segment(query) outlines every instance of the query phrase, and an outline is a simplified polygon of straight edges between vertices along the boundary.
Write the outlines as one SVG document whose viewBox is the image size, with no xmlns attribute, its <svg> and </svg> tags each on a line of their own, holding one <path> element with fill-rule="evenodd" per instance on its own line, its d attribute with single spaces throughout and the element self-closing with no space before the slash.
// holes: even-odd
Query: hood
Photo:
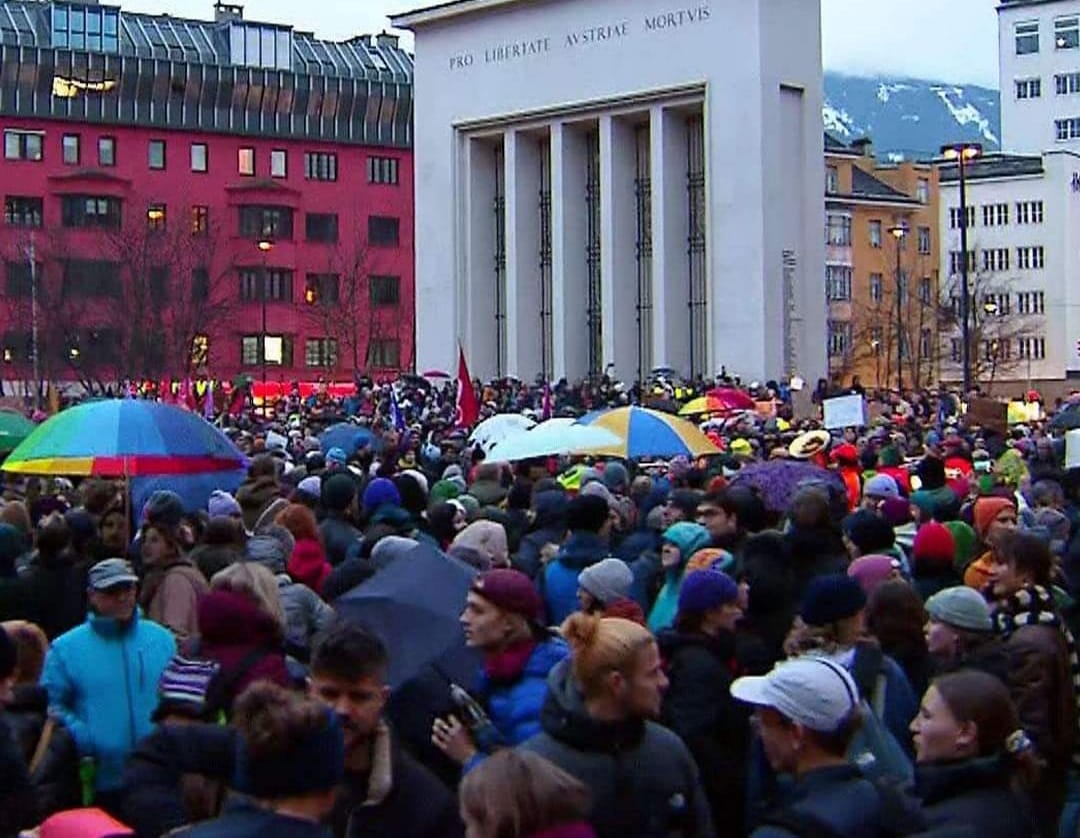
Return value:
<svg viewBox="0 0 1080 838">
<path fill-rule="evenodd" d="M 534 515 L 533 530 L 561 527 L 565 530 L 566 524 L 567 498 L 564 492 L 557 490 L 548 490 L 537 493 L 533 502 Z"/>
<path fill-rule="evenodd" d="M 419 545 L 416 540 L 399 536 L 389 535 L 379 540 L 372 549 L 370 561 L 373 567 L 377 570 L 382 569 L 408 553 Z"/>
<path fill-rule="evenodd" d="M 588 716 L 581 691 L 571 677 L 570 661 L 568 657 L 553 668 L 548 677 L 548 694 L 541 712 L 540 722 L 543 730 L 553 738 L 577 750 L 604 753 L 613 753 L 635 748 L 645 736 L 645 722 L 639 719 L 610 723 L 596 721 Z"/>
<path fill-rule="evenodd" d="M 591 532 L 585 531 L 573 531 L 558 552 L 558 561 L 571 569 L 580 570 L 605 558 L 609 553 L 609 545 L 607 539 Z"/>
<path fill-rule="evenodd" d="M 205 643 L 227 645 L 276 645 L 281 630 L 272 617 L 262 611 L 254 602 L 243 595 L 226 590 L 212 590 L 199 599 L 197 609 L 199 633 Z"/>
<path fill-rule="evenodd" d="M 680 552 L 680 565 L 684 566 L 697 551 L 706 547 L 710 546 L 711 538 L 707 529 L 699 524 L 685 521 L 681 521 L 674 524 L 665 529 L 662 535 L 662 541 L 672 543 Z"/>
</svg>

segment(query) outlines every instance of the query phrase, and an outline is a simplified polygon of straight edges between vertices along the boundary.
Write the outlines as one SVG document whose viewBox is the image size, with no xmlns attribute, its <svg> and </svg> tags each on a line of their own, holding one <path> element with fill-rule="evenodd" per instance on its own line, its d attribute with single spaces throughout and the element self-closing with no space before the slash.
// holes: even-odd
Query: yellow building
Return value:
<svg viewBox="0 0 1080 838">
<path fill-rule="evenodd" d="M 828 353 L 831 380 L 847 386 L 855 376 L 867 388 L 924 387 L 936 382 L 939 363 L 938 224 L 938 172 L 931 165 L 911 162 L 883 163 L 876 160 L 869 140 L 860 140 L 848 146 L 826 133 L 825 144 L 826 181 L 825 186 L 826 297 L 828 308 Z"/>
</svg>

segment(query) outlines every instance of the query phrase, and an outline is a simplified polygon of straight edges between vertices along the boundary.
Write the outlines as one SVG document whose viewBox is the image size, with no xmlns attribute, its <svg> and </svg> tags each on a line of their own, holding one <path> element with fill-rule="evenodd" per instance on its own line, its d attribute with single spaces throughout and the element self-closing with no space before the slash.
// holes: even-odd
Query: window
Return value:
<svg viewBox="0 0 1080 838">
<path fill-rule="evenodd" d="M 924 305 L 930 305 L 932 301 L 932 285 L 930 277 L 925 277 L 920 280 L 918 294 L 919 302 Z"/>
<path fill-rule="evenodd" d="M 870 246 L 874 248 L 880 248 L 882 241 L 882 224 L 880 220 L 871 220 L 869 223 L 869 238 Z"/>
<path fill-rule="evenodd" d="M 52 4 L 52 48 L 111 53 L 119 53 L 119 9 L 100 7 L 93 5 L 71 4 L 56 2 Z"/>
<path fill-rule="evenodd" d="M 1059 141 L 1065 141 L 1080 138 L 1080 116 L 1071 118 L 1059 119 L 1054 121 L 1056 139 Z"/>
<path fill-rule="evenodd" d="M 961 227 L 962 214 L 959 207 L 953 207 L 949 209 L 950 219 L 950 228 L 957 229 Z M 973 206 L 966 206 L 966 213 L 967 221 L 966 225 L 969 229 L 975 226 L 976 214 L 975 216 L 976 208 Z"/>
<path fill-rule="evenodd" d="M 828 301 L 851 301 L 851 288 L 852 268 L 847 266 L 826 265 L 826 296 Z"/>
<path fill-rule="evenodd" d="M 1055 75 L 1055 91 L 1057 95 L 1070 95 L 1080 93 L 1080 72 L 1072 72 L 1068 73 Z"/>
<path fill-rule="evenodd" d="M 851 245 L 851 234 L 852 220 L 850 216 L 842 215 L 833 215 L 831 214 L 827 216 L 826 225 L 826 244 L 834 246 L 844 246 L 846 247 Z"/>
<path fill-rule="evenodd" d="M 191 230 L 193 235 L 204 235 L 208 233 L 209 221 L 209 207 L 204 205 L 193 205 L 191 208 Z"/>
<path fill-rule="evenodd" d="M 120 295 L 120 264 L 98 260 L 84 260 L 72 259 L 63 264 L 62 293 L 64 297 L 93 298 L 114 298 Z"/>
<path fill-rule="evenodd" d="M 1017 314 L 1045 314 L 1044 292 L 1037 291 L 1035 292 L 1021 292 L 1017 293 Z"/>
<path fill-rule="evenodd" d="M 1032 247 L 1032 268 L 1036 269 L 1040 269 L 1044 267 L 1044 248 L 1041 246 Z"/>
<path fill-rule="evenodd" d="M 313 242 L 334 242 L 338 240 L 338 214 L 307 213 L 305 217 L 306 239 Z"/>
<path fill-rule="evenodd" d="M 239 271 L 239 294 L 240 300 L 246 302 L 261 301 L 260 287 L 265 283 L 266 301 L 271 302 L 291 302 L 293 298 L 292 286 L 293 282 L 293 271 L 286 269 L 270 267 L 266 269 L 258 268 L 244 268 Z"/>
<path fill-rule="evenodd" d="M 151 300 L 156 303 L 160 303 L 167 302 L 169 297 L 169 282 L 170 272 L 168 266 L 159 266 L 150 267 L 148 278 L 148 282 Z"/>
<path fill-rule="evenodd" d="M 835 194 L 839 192 L 839 185 L 838 170 L 836 166 L 828 165 L 826 168 L 826 173 L 825 188 L 826 194 Z"/>
<path fill-rule="evenodd" d="M 205 334 L 197 334 L 192 338 L 191 354 L 190 358 L 192 367 L 198 367 L 205 366 L 209 360 L 209 350 L 210 346 L 209 337 Z"/>
<path fill-rule="evenodd" d="M 78 165 L 80 162 L 80 143 L 81 137 L 77 134 L 65 134 L 62 138 L 62 160 L 65 165 Z"/>
<path fill-rule="evenodd" d="M 1041 245 L 1031 247 L 1017 247 L 1017 267 L 1020 269 L 1040 269 L 1044 267 L 1044 249 Z"/>
<path fill-rule="evenodd" d="M 305 176 L 308 180 L 331 181 L 337 181 L 337 153 L 323 152 L 306 152 L 305 157 Z"/>
<path fill-rule="evenodd" d="M 963 269 L 964 262 L 961 251 L 950 251 L 950 275 L 960 274 Z M 976 257 L 974 249 L 967 252 L 967 268 L 969 272 L 975 271 L 975 259 Z"/>
<path fill-rule="evenodd" d="M 101 196 L 74 195 L 61 197 L 62 221 L 63 227 L 76 228 L 90 228 L 121 229 L 121 201 L 116 198 Z"/>
<path fill-rule="evenodd" d="M 925 359 L 932 356 L 932 330 L 924 328 L 920 331 L 919 354 L 920 358 Z"/>
<path fill-rule="evenodd" d="M 1059 50 L 1068 49 L 1074 49 L 1080 46 L 1080 19 L 1076 16 L 1057 18 L 1054 23 L 1055 35 L 1055 48 Z"/>
<path fill-rule="evenodd" d="M 830 356 L 836 357 L 846 355 L 849 349 L 850 344 L 851 324 L 846 322 L 838 321 L 829 321 L 828 326 L 828 351 Z"/>
<path fill-rule="evenodd" d="M 149 204 L 147 211 L 147 226 L 150 231 L 165 231 L 167 224 L 167 208 L 165 204 Z"/>
<path fill-rule="evenodd" d="M 1029 201 L 1016 203 L 1017 219 L 1017 224 L 1035 224 L 1042 223 L 1043 219 L 1043 201 Z"/>
<path fill-rule="evenodd" d="M 150 140 L 148 146 L 148 165 L 151 170 L 164 170 L 166 167 L 166 144 L 164 140 Z"/>
<path fill-rule="evenodd" d="M 233 65 L 239 67 L 251 67 L 275 70 L 292 70 L 293 46 L 293 35 L 289 30 L 255 23 L 246 23 L 242 21 L 232 21 L 228 31 L 229 55 Z"/>
<path fill-rule="evenodd" d="M 7 261 L 5 265 L 5 282 L 4 293 L 6 297 L 28 298 L 32 296 L 32 285 L 35 278 L 32 274 L 28 261 Z M 42 269 L 42 263 L 35 263 L 34 272 L 39 276 Z"/>
<path fill-rule="evenodd" d="M 338 355 L 337 339 L 321 337 L 307 339 L 305 346 L 305 364 L 309 367 L 333 367 L 337 365 Z"/>
<path fill-rule="evenodd" d="M 931 254 L 931 229 L 928 227 L 918 227 L 918 252 L 921 254 Z"/>
<path fill-rule="evenodd" d="M 304 302 L 310 305 L 318 303 L 327 304 L 338 304 L 340 297 L 340 278 L 338 274 L 317 274 L 309 273 L 306 277 Z"/>
<path fill-rule="evenodd" d="M 266 334 L 263 340 L 266 365 L 292 367 L 292 337 L 284 335 Z M 241 363 L 246 366 L 255 366 L 263 362 L 259 351 L 260 335 L 248 335 L 241 338 Z"/>
<path fill-rule="evenodd" d="M 929 180 L 925 178 L 920 178 L 917 180 L 916 193 L 916 199 L 922 204 L 928 204 L 930 197 L 930 187 Z"/>
<path fill-rule="evenodd" d="M 210 277 L 208 268 L 194 268 L 191 272 L 191 292 L 192 300 L 196 302 L 204 302 L 209 300 L 210 296 Z"/>
<path fill-rule="evenodd" d="M 400 346 L 398 341 L 394 339 L 373 339 L 369 341 L 366 362 L 367 366 L 373 368 L 390 368 L 395 369 L 400 366 Z"/>
<path fill-rule="evenodd" d="M 962 344 L 960 339 L 956 338 L 952 338 L 950 341 L 950 357 L 953 362 L 958 363 L 961 361 Z"/>
<path fill-rule="evenodd" d="M 239 148 L 238 155 L 238 173 L 243 176 L 255 176 L 255 150 L 249 147 Z"/>
<path fill-rule="evenodd" d="M 1018 356 L 1020 359 L 1041 360 L 1045 359 L 1045 338 L 1039 337 L 1020 337 L 1017 341 L 1017 346 Z"/>
<path fill-rule="evenodd" d="M 368 184 L 376 184 L 397 185 L 399 181 L 399 160 L 393 157 L 368 156 L 367 161 Z M 836 192 L 835 188 L 829 191 L 827 178 L 827 192 Z M 827 167 L 827 171 L 831 168 L 835 176 L 835 167 Z"/>
<path fill-rule="evenodd" d="M 871 273 L 869 279 L 869 289 L 870 299 L 874 302 L 880 302 L 883 297 L 883 276 L 879 273 Z"/>
<path fill-rule="evenodd" d="M 1039 25 L 1038 21 L 1016 23 L 1014 27 L 1015 47 L 1015 51 L 1017 55 L 1023 55 L 1037 53 L 1039 52 Z"/>
<path fill-rule="evenodd" d="M 287 178 L 287 150 L 271 150 L 271 162 L 270 169 L 271 177 L 276 178 Z"/>
<path fill-rule="evenodd" d="M 293 209 L 284 207 L 274 207 L 254 205 L 245 205 L 240 207 L 240 236 L 247 238 L 257 240 L 266 238 L 276 240 L 291 240 L 293 235 Z"/>
<path fill-rule="evenodd" d="M 395 306 L 399 304 L 399 294 L 400 280 L 399 276 L 371 275 L 369 283 L 369 302 L 372 307 Z"/>
<path fill-rule="evenodd" d="M 12 226 L 38 228 L 42 227 L 43 205 L 43 199 L 35 197 L 13 196 L 5 196 L 5 224 Z"/>
<path fill-rule="evenodd" d="M 101 167 L 111 167 L 116 165 L 116 138 L 106 136 L 98 138 L 98 162 Z"/>
<path fill-rule="evenodd" d="M 995 217 L 993 205 L 984 205 L 982 208 L 984 226 L 993 226 Z"/>
<path fill-rule="evenodd" d="M 368 244 L 372 246 L 399 246 L 399 219 L 391 217 L 377 216 L 368 216 Z"/>
<path fill-rule="evenodd" d="M 208 146 L 204 143 L 192 143 L 190 153 L 191 172 L 204 173 L 208 172 Z"/>
<path fill-rule="evenodd" d="M 4 131 L 5 147 L 5 159 L 12 160 L 42 161 L 45 132 L 24 131 L 9 129 Z"/>
<path fill-rule="evenodd" d="M 1041 97 L 1041 78 L 1032 78 L 1030 79 L 1015 80 L 1015 90 L 1017 99 L 1032 99 Z"/>
</svg>

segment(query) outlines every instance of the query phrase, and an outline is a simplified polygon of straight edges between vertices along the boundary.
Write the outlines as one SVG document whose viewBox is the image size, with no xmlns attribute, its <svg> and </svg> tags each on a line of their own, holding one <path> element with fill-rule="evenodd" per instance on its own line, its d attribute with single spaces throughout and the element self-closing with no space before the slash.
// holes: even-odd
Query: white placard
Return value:
<svg viewBox="0 0 1080 838">
<path fill-rule="evenodd" d="M 1065 465 L 1066 469 L 1080 467 L 1080 429 L 1067 431 L 1066 438 L 1066 442 Z"/>
<path fill-rule="evenodd" d="M 826 399 L 823 404 L 824 427 L 829 430 L 851 427 L 863 427 L 866 423 L 866 410 L 865 401 L 862 396 L 856 394 Z"/>
</svg>

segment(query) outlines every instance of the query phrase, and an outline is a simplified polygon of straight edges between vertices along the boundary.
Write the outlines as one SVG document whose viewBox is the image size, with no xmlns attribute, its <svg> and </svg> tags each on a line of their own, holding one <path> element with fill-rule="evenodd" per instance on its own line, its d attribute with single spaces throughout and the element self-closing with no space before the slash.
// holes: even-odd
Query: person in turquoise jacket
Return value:
<svg viewBox="0 0 1080 838">
<path fill-rule="evenodd" d="M 162 672 L 177 651 L 172 632 L 142 616 L 136 605 L 137 578 L 128 562 L 114 557 L 95 564 L 89 571 L 88 589 L 89 613 L 86 622 L 56 638 L 47 654 L 41 681 L 49 696 L 50 712 L 57 716 L 75 739 L 80 757 L 94 760 L 94 803 L 108 810 L 116 807 L 122 792 L 122 776 L 125 763 L 139 741 L 153 730 L 151 718 L 158 704 L 158 685 Z"/>
<path fill-rule="evenodd" d="M 672 626 L 678 609 L 678 599 L 687 564 L 694 553 L 711 545 L 711 537 L 708 530 L 700 524 L 681 521 L 668 527 L 662 534 L 661 561 L 664 573 L 664 583 L 648 616 L 647 624 L 649 629 L 655 633 Z"/>
</svg>

